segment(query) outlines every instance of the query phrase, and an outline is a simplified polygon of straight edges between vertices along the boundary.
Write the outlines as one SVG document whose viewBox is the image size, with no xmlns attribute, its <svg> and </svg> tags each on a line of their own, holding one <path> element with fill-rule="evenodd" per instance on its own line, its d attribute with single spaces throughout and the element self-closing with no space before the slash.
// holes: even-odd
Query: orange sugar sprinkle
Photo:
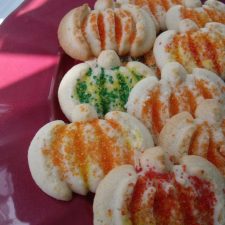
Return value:
<svg viewBox="0 0 225 225">
<path fill-rule="evenodd" d="M 115 120 L 111 119 L 107 119 L 107 121 L 117 132 L 124 133 L 122 126 L 117 122 Z"/>
<path fill-rule="evenodd" d="M 216 143 L 213 137 L 213 135 L 211 131 L 210 138 L 209 146 L 208 150 L 207 159 L 213 163 L 222 173 L 224 176 L 225 174 L 225 157 L 223 157 L 223 155 L 219 152 L 220 146 L 221 148 L 220 144 Z"/>
<path fill-rule="evenodd" d="M 150 0 L 135 0 L 134 4 L 140 6 L 141 7 L 147 5 L 148 5 L 149 1 Z"/>
<path fill-rule="evenodd" d="M 204 10 L 212 21 L 222 23 L 224 24 L 225 22 L 225 13 L 221 11 L 211 8 L 207 7 L 205 7 Z"/>
<path fill-rule="evenodd" d="M 195 9 L 192 9 L 195 11 L 195 16 L 196 14 L 197 21 L 196 21 L 198 26 L 200 27 L 204 27 L 206 23 L 211 22 L 211 20 L 205 11 L 201 12 L 199 12 Z"/>
<path fill-rule="evenodd" d="M 179 104 L 181 105 L 179 112 L 183 111 L 187 111 L 190 112 L 191 110 L 191 108 L 189 98 L 187 86 L 183 85 L 179 85 L 178 90 L 179 88 L 179 94 L 177 95 L 178 97 Z"/>
<path fill-rule="evenodd" d="M 75 131 L 74 129 L 69 131 L 68 130 L 67 137 L 72 141 L 67 144 L 67 148 L 65 151 L 68 157 L 68 163 L 70 166 L 70 170 L 73 170 L 75 167 L 79 169 L 83 179 L 86 185 L 88 185 L 88 177 L 87 164 L 87 160 L 86 162 L 87 156 L 86 145 L 84 139 L 84 128 L 85 124 L 81 122 L 75 122 L 74 125 Z"/>
<path fill-rule="evenodd" d="M 148 6 L 151 12 L 155 17 L 158 21 L 159 19 L 157 15 L 156 2 L 154 1 L 148 0 Z"/>
<path fill-rule="evenodd" d="M 162 5 L 166 12 L 167 11 L 168 11 L 170 7 L 170 5 L 168 1 L 169 0 L 161 0 Z"/>
<path fill-rule="evenodd" d="M 199 27 L 204 27 L 204 25 L 208 22 L 210 22 L 210 18 L 208 17 L 207 13 L 203 12 L 205 11 L 200 12 L 194 9 L 195 8 L 190 8 L 182 7 L 181 10 L 182 17 L 185 19 L 190 19 L 194 21 Z"/>
<path fill-rule="evenodd" d="M 151 119 L 151 111 L 153 100 L 152 102 L 151 91 L 150 93 L 149 91 L 148 96 L 143 104 L 141 115 L 141 116 L 145 122 L 145 120 L 149 120 L 149 116 Z"/>
<path fill-rule="evenodd" d="M 130 204 L 129 209 L 131 213 L 131 219 L 133 223 L 133 224 L 137 224 L 137 221 L 144 218 L 139 218 L 139 216 L 138 212 L 141 211 L 142 207 L 142 197 L 146 188 L 146 184 L 148 180 L 144 177 L 139 177 L 139 178 L 136 183 L 134 187 L 134 189 L 132 197 Z M 152 203 L 153 205 L 153 202 Z"/>
<path fill-rule="evenodd" d="M 124 137 L 125 142 L 124 145 L 124 150 L 122 160 L 123 164 L 132 164 L 133 166 L 134 160 L 134 151 L 131 145 L 130 140 L 127 139 L 127 137 Z"/>
<path fill-rule="evenodd" d="M 119 45 L 121 41 L 122 35 L 122 26 L 120 18 L 115 14 L 115 29 L 116 41 L 117 45 Z"/>
<path fill-rule="evenodd" d="M 115 140 L 112 139 L 104 132 L 99 123 L 99 121 L 93 121 L 92 123 L 92 127 L 94 127 L 95 131 L 95 135 L 97 138 L 94 144 L 93 142 L 91 147 L 92 149 L 92 154 L 96 154 L 96 158 L 98 159 L 98 163 L 103 170 L 106 175 L 113 167 L 114 161 L 115 160 L 112 152 L 117 152 L 118 150 L 116 145 L 115 144 Z"/>
<path fill-rule="evenodd" d="M 42 154 L 46 156 L 49 156 L 50 155 L 49 150 L 48 148 L 44 148 L 43 150 L 42 148 Z"/>
<path fill-rule="evenodd" d="M 216 44 L 215 40 L 211 40 L 209 36 L 204 34 L 205 35 L 204 39 L 205 39 L 206 46 L 206 50 L 208 54 L 208 58 L 213 62 L 213 66 L 216 73 L 220 74 L 222 71 L 222 69 L 218 61 L 218 57 L 219 58 L 216 51 L 217 47 L 215 46 Z"/>
<path fill-rule="evenodd" d="M 148 1 L 150 5 L 152 3 L 150 2 L 154 2 L 154 6 L 153 7 L 156 12 L 157 8 L 161 6 L 166 12 L 169 8 L 168 1 L 169 0 L 156 0 L 155 1 Z"/>
<path fill-rule="evenodd" d="M 106 23 L 110 24 L 109 30 L 108 30 L 107 34 L 110 41 L 111 42 L 115 42 L 115 36 L 116 34 L 115 29 L 116 31 L 115 27 L 116 26 L 115 21 L 115 16 L 116 16 L 114 11 L 113 9 L 109 9 L 109 8 L 105 11 L 104 18 L 105 16 L 105 21 L 107 21 Z M 111 25 L 111 24 L 114 25 L 114 27 L 112 26 Z"/>
<path fill-rule="evenodd" d="M 190 38 L 191 31 L 187 33 L 189 34 L 176 34 L 173 38 L 172 42 L 166 46 L 166 51 L 169 52 L 172 58 L 173 59 L 181 64 L 185 66 L 187 63 L 187 58 L 186 54 L 191 56 L 190 60 L 193 61 L 193 60 L 197 62 L 197 60 L 200 65 L 201 63 L 201 62 L 198 58 L 198 52 L 196 51 L 195 42 L 191 40 L 189 40 Z M 186 68 L 188 71 L 187 65 Z"/>
<path fill-rule="evenodd" d="M 126 24 L 125 22 L 124 31 L 126 33 L 130 33 L 134 32 L 131 30 L 132 26 L 132 18 L 129 17 L 127 20 Z"/>
<path fill-rule="evenodd" d="M 214 68 L 209 67 L 208 69 L 210 70 L 214 69 L 213 70 L 218 73 L 221 70 L 220 65 L 218 59 L 219 58 L 217 54 L 217 47 L 214 45 L 220 45 L 216 43 L 215 39 L 213 39 L 207 34 L 203 32 L 196 32 L 195 35 L 194 39 L 196 39 L 197 40 L 199 44 L 196 46 L 198 52 L 201 52 L 201 61 L 209 61 L 212 63 L 213 67 Z M 206 65 L 205 65 L 206 67 L 208 66 Z"/>
<path fill-rule="evenodd" d="M 182 58 L 179 53 L 179 44 L 182 38 L 183 40 L 185 36 L 181 36 L 180 34 L 176 34 L 173 39 L 171 43 L 170 44 L 166 46 L 166 50 L 169 52 L 170 52 L 171 55 L 174 59 L 175 60 L 180 63 L 183 64 L 182 62 L 183 62 Z"/>
<path fill-rule="evenodd" d="M 120 154 L 119 154 L 121 150 L 119 146 L 116 145 L 116 139 L 113 137 L 109 137 L 99 124 L 99 120 L 96 119 L 87 123 L 82 122 L 78 122 L 74 123 L 74 129 L 68 129 L 66 134 L 67 138 L 67 144 L 65 144 L 65 148 L 64 153 L 70 170 L 73 170 L 78 167 L 83 178 L 87 186 L 88 184 L 89 160 L 94 164 L 98 164 L 103 170 L 105 174 L 109 171 L 116 165 L 123 164 L 123 160 L 127 163 L 133 163 L 133 159 L 132 156 L 133 152 L 131 148 L 126 143 L 123 150 L 125 151 L 124 158 L 121 158 Z M 94 139 L 88 139 L 88 135 L 84 135 L 86 125 L 90 125 L 94 132 Z M 120 125 L 112 121 L 108 124 L 112 125 L 112 129 L 117 129 L 116 133 L 121 130 Z M 121 138 L 125 138 L 125 134 L 124 136 Z"/>
<path fill-rule="evenodd" d="M 196 86 L 198 89 L 198 90 L 205 99 L 211 99 L 213 97 L 211 91 L 207 86 L 207 85 L 206 81 L 202 80 L 196 80 L 195 82 Z"/>
<path fill-rule="evenodd" d="M 185 35 L 187 36 L 187 40 L 189 48 L 190 51 L 192 55 L 195 60 L 197 65 L 200 67 L 202 67 L 201 58 L 200 60 L 199 52 L 197 50 L 197 45 L 199 44 L 198 42 L 198 38 L 196 41 L 195 37 L 192 37 L 193 32 L 189 32 Z"/>
<path fill-rule="evenodd" d="M 224 118 L 221 124 L 223 134 L 225 137 L 225 120 Z"/>
<path fill-rule="evenodd" d="M 172 116 L 177 114 L 178 112 L 179 114 L 179 102 L 177 96 L 173 93 L 171 93 L 169 100 L 169 107 L 170 117 L 172 117 Z"/>
<path fill-rule="evenodd" d="M 219 50 L 220 50 L 220 54 L 217 55 L 221 58 L 222 56 L 222 59 L 224 59 L 225 53 L 225 37 L 219 32 L 215 32 L 215 34 L 214 38 L 208 34 L 209 39 L 210 37 L 211 42 L 213 42 L 215 46 L 216 49 Z M 222 63 L 223 67 L 225 65 L 225 61 L 223 60 L 223 65 Z M 213 41 L 214 39 L 214 43 Z"/>
<path fill-rule="evenodd" d="M 83 21 L 82 25 L 81 26 L 81 30 L 83 35 L 86 37 L 86 29 L 85 31 L 87 24 L 87 16 Z"/>
<path fill-rule="evenodd" d="M 119 133 L 119 136 L 123 138 L 124 142 L 123 156 L 122 159 L 119 160 L 120 163 L 118 164 L 133 164 L 133 160 L 134 152 L 130 143 L 129 144 L 129 140 L 127 138 L 129 134 L 128 135 L 129 130 L 128 132 L 124 130 L 120 124 L 114 120 L 110 119 L 108 120 L 107 120 L 111 127 L 116 130 L 117 133 Z M 117 160 L 118 162 L 118 159 Z"/>
<path fill-rule="evenodd" d="M 97 20 L 98 18 L 96 13 L 95 12 L 91 12 L 93 13 L 89 14 L 90 20 L 91 25 L 95 33 L 98 34 L 99 33 L 98 28 Z"/>
<path fill-rule="evenodd" d="M 201 136 L 203 132 L 203 131 L 207 128 L 202 125 L 198 125 L 194 133 L 193 134 L 192 138 L 188 152 L 189 155 L 197 155 L 207 158 L 207 152 L 208 146 L 204 146 L 206 147 L 206 151 L 204 148 L 202 153 L 203 154 L 199 155 L 199 151 L 202 146 L 200 146 L 199 139 Z"/>
<path fill-rule="evenodd" d="M 129 12 L 124 10 L 123 12 L 125 13 L 128 18 L 129 16 L 129 24 L 130 22 L 129 28 L 131 25 L 131 32 L 128 33 L 130 33 L 129 42 L 131 45 L 135 39 L 136 35 L 136 24 L 131 15 Z"/>
<path fill-rule="evenodd" d="M 96 13 L 92 13 L 88 16 L 90 16 L 90 22 L 92 25 L 96 23 L 97 18 L 97 14 Z"/>
<path fill-rule="evenodd" d="M 150 51 L 148 52 L 144 55 L 144 59 L 145 61 L 144 62 L 149 66 L 155 66 L 156 64 L 155 58 L 153 52 L 154 51 Z"/>
<path fill-rule="evenodd" d="M 155 17 L 158 21 L 157 14 L 157 5 L 159 1 L 160 0 L 153 0 L 155 1 L 149 0 L 135 0 L 135 5 L 142 6 L 140 7 L 147 5 L 145 6 L 149 6 L 148 7 L 151 12 Z"/>
<path fill-rule="evenodd" d="M 182 18 L 187 19 L 193 19 L 191 20 L 196 21 L 196 19 L 194 17 L 193 10 L 189 8 L 183 7 L 181 7 L 181 12 Z"/>
<path fill-rule="evenodd" d="M 182 4 L 182 0 L 172 0 L 172 3 L 176 5 L 181 5 Z"/>
<path fill-rule="evenodd" d="M 106 39 L 105 34 L 105 27 L 103 15 L 100 13 L 99 12 L 98 19 L 98 26 L 99 34 L 101 42 L 101 49 L 105 49 L 105 37 Z"/>
<path fill-rule="evenodd" d="M 163 124 L 160 113 L 163 109 L 163 105 L 161 101 L 160 100 L 160 88 L 157 86 L 154 90 L 149 93 L 148 97 L 144 103 L 143 105 L 142 112 L 142 120 L 147 122 L 145 123 L 147 123 L 151 122 L 152 126 L 152 131 L 155 135 L 159 136 L 158 135 L 161 130 L 163 126 Z"/>
<path fill-rule="evenodd" d="M 152 97 L 152 112 L 151 110 L 152 116 L 152 126 L 154 133 L 158 135 L 160 132 L 163 126 L 161 118 L 160 113 L 162 109 L 162 104 L 160 100 L 160 89 L 158 88 L 153 92 Z"/>
<path fill-rule="evenodd" d="M 123 32 L 127 34 L 131 34 L 133 33 L 135 29 L 132 29 L 133 27 L 132 28 L 133 24 L 133 20 L 129 12 L 128 12 L 124 10 L 120 9 L 117 13 L 117 15 L 120 19 L 121 27 L 121 38 L 122 37 Z M 121 20 L 123 19 L 126 18 L 126 22 L 122 27 L 122 23 Z M 130 37 L 129 38 L 129 44 L 132 41 L 134 40 Z M 120 41 L 121 39 L 120 37 Z"/>
<path fill-rule="evenodd" d="M 60 151 L 60 147 L 62 143 L 62 140 L 64 136 L 66 125 L 58 125 L 54 127 L 52 134 L 53 136 L 52 141 L 49 148 L 50 154 L 51 159 L 54 166 L 55 165 L 59 170 L 59 172 L 62 177 L 64 177 L 65 171 L 66 171 L 64 165 L 63 160 L 63 156 L 61 152 Z"/>
<path fill-rule="evenodd" d="M 131 32 L 129 40 L 129 42 L 131 45 L 134 41 L 136 37 L 136 30 L 135 32 Z M 134 27 L 133 28 L 134 30 Z"/>
<path fill-rule="evenodd" d="M 141 6 L 146 5 L 148 5 L 149 8 L 152 13 L 156 18 L 158 20 L 159 20 L 157 10 L 157 9 L 160 5 L 166 12 L 170 7 L 170 4 L 168 0 L 153 0 L 155 1 L 149 0 L 136 0 L 136 4 Z M 180 0 L 175 1 L 180 3 Z"/>
<path fill-rule="evenodd" d="M 188 97 L 190 109 L 190 113 L 191 113 L 193 117 L 197 106 L 196 100 L 192 92 L 192 91 L 187 88 L 187 91 L 186 92 Z"/>
</svg>

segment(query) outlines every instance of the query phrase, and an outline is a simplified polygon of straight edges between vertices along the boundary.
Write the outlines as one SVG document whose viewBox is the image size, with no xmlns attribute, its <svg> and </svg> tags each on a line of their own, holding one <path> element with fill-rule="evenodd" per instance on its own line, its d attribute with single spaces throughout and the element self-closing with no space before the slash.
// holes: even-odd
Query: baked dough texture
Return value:
<svg viewBox="0 0 225 225">
<path fill-rule="evenodd" d="M 113 111 L 107 114 L 104 119 L 99 119 L 90 116 L 86 117 L 85 108 L 81 108 L 81 112 L 73 123 L 67 124 L 61 121 L 54 121 L 47 124 L 39 130 L 33 139 L 29 147 L 28 154 L 28 162 L 31 174 L 35 182 L 43 192 L 54 198 L 61 200 L 70 200 L 73 192 L 83 195 L 87 194 L 88 191 L 95 192 L 99 182 L 111 169 L 119 165 L 127 164 L 136 165 L 140 153 L 146 149 L 154 146 L 151 135 L 140 121 L 126 113 Z M 82 112 L 85 115 L 80 119 Z"/>
<path fill-rule="evenodd" d="M 158 138 L 161 131 L 168 119 L 177 114 L 183 112 L 189 112 L 194 118 L 197 107 L 205 99 L 216 99 L 220 104 L 224 105 L 225 97 L 225 85 L 222 79 L 214 73 L 204 69 L 199 68 L 195 68 L 191 74 L 188 74 L 186 70 L 177 62 L 173 62 L 165 65 L 161 72 L 161 79 L 159 80 L 155 77 L 149 77 L 139 81 L 131 91 L 127 104 L 127 111 L 139 119 L 148 127 L 152 134 L 156 143 L 158 143 Z"/>
<path fill-rule="evenodd" d="M 168 165 L 164 151 L 158 147 L 146 150 L 141 156 L 139 173 L 132 165 L 123 165 L 112 170 L 100 183 L 97 189 L 94 201 L 94 225 L 120 225 L 124 224 L 135 225 L 139 224 L 148 225 L 162 225 L 166 224 L 171 225 L 188 225 L 192 224 L 207 225 L 213 224 L 216 225 L 223 225 L 225 222 L 225 198 L 224 193 L 225 183 L 224 178 L 215 166 L 205 159 L 201 157 L 192 155 L 183 157 L 177 165 Z"/>
<path fill-rule="evenodd" d="M 199 7 L 202 5 L 200 0 L 117 0 L 117 2 L 121 4 L 128 3 L 136 5 L 143 7 L 145 7 L 153 18 L 158 31 L 160 30 L 163 31 L 167 29 L 166 24 L 166 14 L 168 10 L 172 7 L 176 5 L 183 5 L 183 6 L 192 8 Z"/>
<path fill-rule="evenodd" d="M 138 57 L 149 51 L 152 47 L 156 37 L 156 30 L 154 22 L 152 18 L 146 10 L 136 6 L 128 4 L 125 4 L 120 7 L 116 7 L 112 4 L 106 2 L 98 5 L 96 5 L 96 10 L 91 10 L 87 4 L 85 4 L 70 11 L 64 16 L 59 25 L 58 30 L 58 39 L 61 46 L 68 55 L 75 59 L 85 61 L 93 57 L 98 57 L 101 51 L 106 49 L 115 50 L 120 56 L 125 55 L 129 55 L 133 57 Z"/>
<path fill-rule="evenodd" d="M 208 99 L 202 101 L 196 109 L 194 117 L 188 112 L 182 112 L 174 116 L 167 121 L 161 132 L 159 136 L 159 144 L 162 148 L 166 150 L 170 158 L 174 163 L 178 162 L 181 157 L 188 154 L 201 156 L 207 159 L 213 163 L 221 172 L 225 177 L 225 116 L 224 105 L 219 104 L 217 100 L 213 99 Z"/>
<path fill-rule="evenodd" d="M 199 27 L 204 27 L 206 23 L 212 22 L 216 22 L 225 24 L 225 4 L 219 1 L 213 0 L 209 0 L 205 2 L 205 3 L 202 7 L 194 8 L 185 7 L 181 5 L 177 5 L 170 8 L 166 14 L 166 25 L 168 30 L 179 30 L 179 22 L 184 19 L 189 19 L 195 22 L 198 26 Z"/>
<path fill-rule="evenodd" d="M 174 30 L 169 30 L 159 35 L 156 40 L 154 46 L 153 50 L 156 62 L 160 70 L 167 62 L 176 61 L 183 65 L 190 74 L 194 68 L 198 67 L 207 69 L 216 73 L 225 80 L 225 25 L 221 23 L 211 22 L 206 24 L 204 28 L 200 28 L 192 21 L 188 19 L 184 19 L 179 24 L 179 32 Z"/>
<path fill-rule="evenodd" d="M 66 116 L 70 121 L 73 121 L 73 117 L 78 114 L 80 105 L 90 105 L 95 109 L 100 117 L 104 117 L 105 114 L 110 111 L 125 111 L 125 107 L 130 92 L 137 82 L 146 77 L 151 76 L 155 76 L 154 71 L 142 63 L 136 61 L 132 61 L 123 66 L 122 65 L 118 56 L 114 50 L 103 50 L 97 60 L 92 61 L 79 64 L 76 65 L 69 70 L 62 79 L 58 91 L 58 97 L 61 109 Z"/>
</svg>

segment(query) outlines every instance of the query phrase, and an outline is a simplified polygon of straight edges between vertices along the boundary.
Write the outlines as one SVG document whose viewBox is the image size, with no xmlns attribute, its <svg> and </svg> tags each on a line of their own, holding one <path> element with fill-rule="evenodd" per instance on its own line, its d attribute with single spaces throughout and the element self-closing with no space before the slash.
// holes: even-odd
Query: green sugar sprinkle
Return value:
<svg viewBox="0 0 225 225">
<path fill-rule="evenodd" d="M 134 71 L 129 70 L 129 73 L 123 74 L 119 67 L 114 67 L 111 71 L 99 67 L 98 73 L 93 72 L 92 68 L 89 68 L 86 74 L 81 78 L 77 80 L 77 84 L 74 90 L 73 98 L 77 100 L 81 103 L 88 103 L 94 106 L 99 116 L 103 117 L 107 112 L 115 110 L 125 111 L 125 105 L 128 99 L 131 90 L 137 82 L 141 80 L 144 77 Z"/>
</svg>

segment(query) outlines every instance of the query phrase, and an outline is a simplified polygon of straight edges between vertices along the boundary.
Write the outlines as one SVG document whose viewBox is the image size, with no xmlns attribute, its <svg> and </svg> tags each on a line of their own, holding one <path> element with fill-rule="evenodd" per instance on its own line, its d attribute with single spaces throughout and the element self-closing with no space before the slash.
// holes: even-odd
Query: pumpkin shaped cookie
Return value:
<svg viewBox="0 0 225 225">
<path fill-rule="evenodd" d="M 150 134 L 143 124 L 133 117 L 126 113 L 120 112 L 111 112 L 106 115 L 104 119 L 97 119 L 93 111 L 95 110 L 90 111 L 90 106 L 84 109 L 82 105 L 80 112 L 72 124 L 66 124 L 62 121 L 54 121 L 47 124 L 39 130 L 33 139 L 29 147 L 28 154 L 28 161 L 31 174 L 35 182 L 40 188 L 44 192 L 54 198 L 61 200 L 70 200 L 72 197 L 72 191 L 79 194 L 85 195 L 89 191 L 95 192 L 99 182 L 111 169 L 119 165 L 126 164 L 136 164 L 139 154 L 147 148 L 154 145 Z M 79 115 L 83 113 L 83 116 Z"/>
<path fill-rule="evenodd" d="M 174 1 L 168 0 L 117 0 L 118 3 L 123 4 L 125 3 L 126 4 L 128 3 L 136 5 L 142 7 L 146 7 L 146 8 L 149 12 L 153 18 L 156 26 L 157 28 L 157 30 L 166 30 L 166 12 L 172 7 L 176 5 L 182 5 L 188 7 L 197 7 L 201 6 L 201 1 L 197 0 L 172 0 Z"/>
<path fill-rule="evenodd" d="M 187 112 L 183 112 L 176 115 L 169 119 L 164 126 L 159 136 L 159 144 L 162 148 L 166 150 L 169 155 L 171 160 L 175 163 L 184 155 L 188 154 L 197 155 L 205 158 L 212 162 L 225 176 L 225 112 L 224 105 L 221 105 L 217 100 L 213 99 L 208 99 L 202 101 L 197 107 L 193 118 L 191 114 Z"/>
<path fill-rule="evenodd" d="M 169 30 L 160 34 L 157 38 L 155 42 L 153 51 L 155 57 L 156 63 L 160 69 L 168 62 L 176 61 L 183 65 L 186 70 L 190 73 L 192 72 L 194 68 L 198 67 L 207 69 L 216 73 L 223 79 L 225 79 L 225 25 L 220 23 L 212 22 L 206 24 L 204 28 L 200 28 L 192 21 L 187 19 L 180 22 L 179 27 L 180 32 L 173 30 Z"/>
<path fill-rule="evenodd" d="M 66 53 L 73 58 L 84 61 L 94 57 L 98 57 L 102 50 L 115 50 L 120 55 L 129 55 L 133 57 L 137 57 L 142 55 L 149 51 L 152 47 L 156 37 L 156 29 L 152 17 L 143 9 L 133 5 L 125 4 L 118 8 L 114 8 L 114 4 L 106 3 L 106 8 L 91 10 L 87 4 L 85 4 L 70 11 L 64 16 L 59 25 L 58 32 L 58 39 L 61 46 Z"/>
<path fill-rule="evenodd" d="M 224 200 L 224 191 L 225 185 L 224 178 L 214 165 L 202 157 L 196 156 L 183 156 L 178 165 L 168 165 L 164 152 L 159 147 L 146 150 L 141 157 L 141 171 L 137 172 L 133 166 L 129 165 L 124 165 L 114 169 L 102 180 L 97 189 L 94 201 L 94 225 L 101 225 L 105 224 L 110 225 L 119 224 L 144 225 L 161 225 L 165 224 L 172 225 L 188 225 L 192 224 L 207 225 L 214 224 L 223 225 L 225 221 Z"/>
<path fill-rule="evenodd" d="M 97 61 L 87 62 L 76 65 L 67 72 L 60 83 L 58 91 L 58 97 L 61 108 L 64 113 L 69 120 L 73 122 L 73 114 L 76 113 L 77 107 L 81 104 L 88 104 L 94 107 L 100 117 L 103 117 L 107 112 L 119 110 L 120 111 L 125 111 L 125 107 L 130 92 L 137 82 L 148 76 L 154 76 L 154 72 L 147 66 L 139 62 L 129 62 L 124 66 L 122 66 L 119 58 L 115 52 L 111 50 L 104 50 L 97 59 Z"/>
<path fill-rule="evenodd" d="M 127 111 L 139 119 L 150 129 L 156 143 L 158 143 L 158 137 L 167 120 L 177 114 L 184 111 L 189 112 L 193 116 L 195 115 L 195 111 L 198 105 L 205 99 L 216 99 L 219 103 L 224 104 L 225 98 L 225 85 L 222 79 L 214 73 L 204 69 L 196 68 L 193 70 L 192 74 L 188 74 L 184 68 L 180 64 L 173 62 L 165 65 L 161 73 L 161 79 L 159 80 L 155 77 L 149 77 L 144 79 L 137 83 L 130 93 L 127 105 Z"/>
<path fill-rule="evenodd" d="M 225 4 L 219 1 L 213 0 L 209 0 L 205 2 L 205 4 L 201 7 L 195 8 L 191 8 L 185 7 L 181 5 L 177 5 L 173 7 L 170 8 L 166 14 L 166 21 L 167 29 L 170 30 L 179 30 L 179 22 L 185 19 L 189 19 L 195 22 L 198 26 L 199 27 L 204 27 L 206 23 L 212 22 L 216 22 L 220 23 L 225 24 Z"/>
</svg>

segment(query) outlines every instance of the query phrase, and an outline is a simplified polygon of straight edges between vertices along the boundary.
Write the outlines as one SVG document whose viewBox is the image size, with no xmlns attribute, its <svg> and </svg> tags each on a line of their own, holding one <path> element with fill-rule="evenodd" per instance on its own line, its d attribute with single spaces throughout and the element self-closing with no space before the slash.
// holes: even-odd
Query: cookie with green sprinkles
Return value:
<svg viewBox="0 0 225 225">
<path fill-rule="evenodd" d="M 139 81 L 148 76 L 155 76 L 154 72 L 150 68 L 139 62 L 134 61 L 126 64 L 126 66 L 122 66 L 119 58 L 115 51 L 109 50 L 105 50 L 100 55 L 97 60 L 91 62 L 87 62 L 76 65 L 67 72 L 61 81 L 58 92 L 58 97 L 61 109 L 67 118 L 72 122 L 72 116 L 75 112 L 77 104 L 88 104 L 95 109 L 99 117 L 103 117 L 107 113 L 111 111 L 126 111 L 126 105 L 130 93 L 132 89 Z"/>
</svg>

